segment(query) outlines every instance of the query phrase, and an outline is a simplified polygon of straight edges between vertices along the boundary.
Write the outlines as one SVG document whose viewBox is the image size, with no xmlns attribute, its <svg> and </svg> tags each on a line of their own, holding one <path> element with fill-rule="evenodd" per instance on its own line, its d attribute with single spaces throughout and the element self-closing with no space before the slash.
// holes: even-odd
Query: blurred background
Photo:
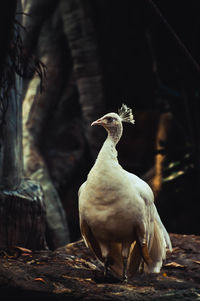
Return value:
<svg viewBox="0 0 200 301">
<path fill-rule="evenodd" d="M 42 93 L 39 72 L 24 75 L 22 99 L 23 103 L 23 143 L 25 176 L 40 181 L 44 190 L 47 210 L 48 238 L 48 245 L 52 248 L 80 238 L 78 219 L 78 200 L 77 195 L 79 187 L 85 180 L 106 136 L 104 129 L 90 127 L 91 122 L 111 111 L 116 112 L 123 102 L 133 109 L 136 122 L 134 126 L 125 123 L 123 136 L 117 147 L 119 155 L 119 162 L 124 168 L 146 180 L 154 191 L 156 205 L 164 224 L 169 232 L 200 234 L 199 222 L 200 214 L 200 86 L 199 82 L 200 42 L 200 6 L 198 0 L 185 1 L 115 0 L 26 0 L 17 2 L 17 19 L 21 25 L 21 34 L 23 42 L 22 50 L 25 57 L 33 57 L 40 60 L 43 74 Z"/>
</svg>

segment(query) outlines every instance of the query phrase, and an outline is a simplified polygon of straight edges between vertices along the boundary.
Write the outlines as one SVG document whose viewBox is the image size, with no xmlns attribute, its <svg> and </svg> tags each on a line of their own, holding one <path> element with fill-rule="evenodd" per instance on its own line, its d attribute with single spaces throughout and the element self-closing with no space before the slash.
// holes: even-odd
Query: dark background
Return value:
<svg viewBox="0 0 200 301">
<path fill-rule="evenodd" d="M 80 237 L 78 221 L 78 205 L 77 194 L 79 186 L 84 182 L 91 167 L 106 136 L 103 130 L 99 128 L 91 129 L 90 123 L 105 113 L 116 111 L 124 102 L 133 109 L 136 122 L 135 126 L 125 124 L 123 136 L 118 146 L 120 164 L 126 169 L 144 178 L 151 186 L 155 194 L 155 201 L 164 224 L 169 232 L 199 234 L 200 198 L 199 188 L 200 182 L 200 87 L 199 83 L 200 75 L 200 5 L 198 0 L 183 1 L 117 0 L 66 0 L 33 1 L 27 0 L 18 3 L 17 12 L 25 11 L 28 15 L 17 14 L 17 17 L 26 30 L 22 30 L 23 44 L 23 54 L 27 57 L 32 56 L 41 60 L 46 66 L 46 78 L 43 92 L 39 94 L 39 88 L 34 93 L 34 102 L 30 107 L 28 123 L 24 126 L 24 131 L 32 139 L 29 148 L 32 153 L 31 159 L 25 160 L 25 175 L 40 181 L 35 174 L 40 166 L 49 176 L 42 181 L 45 188 L 50 183 L 57 193 L 65 211 L 72 241 Z M 27 73 L 24 77 L 23 103 L 25 107 L 31 98 L 26 93 L 32 91 L 31 85 L 36 77 Z M 9 24 L 9 7 L 7 7 L 8 14 L 2 13 L 1 23 Z M 1 36 L 5 36 L 5 29 L 10 27 L 1 25 Z M 49 197 L 55 199 L 49 191 Z M 23 152 L 26 159 L 27 150 Z"/>
</svg>

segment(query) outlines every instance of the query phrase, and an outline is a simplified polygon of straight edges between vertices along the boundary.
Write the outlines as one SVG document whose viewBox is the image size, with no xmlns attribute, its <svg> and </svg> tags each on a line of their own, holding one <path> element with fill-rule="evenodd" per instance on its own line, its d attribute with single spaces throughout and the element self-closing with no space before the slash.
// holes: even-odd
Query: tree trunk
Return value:
<svg viewBox="0 0 200 301">
<path fill-rule="evenodd" d="M 47 66 L 47 75 L 44 92 L 39 96 L 38 91 L 39 84 L 36 76 L 28 83 L 24 94 L 23 109 L 24 133 L 23 132 L 25 171 L 26 175 L 40 182 L 43 186 L 47 211 L 48 243 L 53 248 L 66 244 L 69 240 L 69 235 L 62 203 L 66 209 L 69 223 L 74 227 L 78 228 L 77 191 L 85 176 L 80 171 L 80 166 L 88 167 L 95 158 L 102 144 L 100 135 L 105 136 L 103 132 L 97 135 L 95 130 L 89 124 L 103 114 L 104 100 L 102 78 L 99 62 L 97 41 L 95 35 L 95 29 L 92 23 L 92 14 L 89 1 L 50 1 L 50 9 L 48 1 L 29 1 L 25 3 L 24 11 L 32 16 L 30 17 L 25 16 L 23 24 L 29 33 L 24 35 L 24 41 L 27 53 L 37 54 L 42 62 Z"/>
<path fill-rule="evenodd" d="M 9 249 L 14 246 L 19 246 L 27 248 L 33 250 L 37 250 L 46 249 L 45 229 L 46 231 L 46 214 L 44 202 L 44 198 L 43 193 L 39 184 L 31 180 L 23 180 L 16 190 L 6 190 L 0 191 L 0 249 Z"/>
<path fill-rule="evenodd" d="M 83 117 L 85 122 L 85 134 L 90 147 L 91 154 L 94 160 L 102 144 L 103 136 L 97 135 L 95 130 L 90 126 L 92 122 L 102 116 L 104 112 L 104 103 L 105 103 L 103 90 L 102 77 L 98 52 L 97 39 L 92 21 L 92 16 L 90 4 L 88 1 L 74 0 L 60 0 L 60 10 L 64 26 L 64 32 L 66 35 L 70 48 L 73 61 L 73 66 L 75 78 L 79 94 L 79 100 L 81 105 Z"/>
<path fill-rule="evenodd" d="M 2 40 L 2 47 L 6 45 L 6 63 L 1 71 L 1 121 L 0 142 L 1 146 L 0 151 L 0 214 L 0 249 L 8 249 L 12 246 L 16 245 L 33 249 L 43 249 L 46 247 L 45 238 L 45 207 L 43 201 L 43 194 L 39 185 L 23 178 L 23 163 L 22 140 L 22 107 L 21 102 L 22 80 L 16 72 L 19 62 L 14 61 L 15 59 L 10 55 L 10 51 L 13 51 L 12 47 L 16 47 L 15 51 L 19 51 L 15 38 L 15 31 L 19 30 L 14 22 L 14 14 L 13 19 L 7 24 L 11 29 L 10 39 L 8 44 Z M 9 7 L 8 11 L 3 13 L 9 13 Z"/>
<path fill-rule="evenodd" d="M 42 94 L 38 94 L 40 81 L 37 75 L 28 81 L 24 90 L 23 111 L 23 142 L 24 152 L 25 174 L 32 179 L 37 180 L 42 186 L 44 192 L 47 216 L 47 243 L 50 248 L 54 249 L 69 242 L 69 232 L 65 213 L 58 193 L 55 187 L 48 168 L 47 161 L 44 156 L 47 138 L 52 134 L 47 132 L 51 124 L 63 90 L 64 80 L 62 72 L 61 51 L 59 47 L 60 37 L 59 29 L 55 38 L 54 32 L 55 29 L 51 22 L 52 15 L 53 13 L 55 24 L 56 14 L 55 1 L 51 1 L 50 10 L 44 8 L 44 6 L 49 8 L 49 1 L 27 1 L 24 8 L 25 12 L 31 15 L 31 17 L 24 17 L 24 25 L 27 29 L 28 34 L 24 35 L 24 41 L 27 53 L 31 52 L 34 55 L 36 51 L 40 59 L 47 67 L 47 75 L 45 83 L 45 89 Z M 35 41 L 33 46 L 33 41 Z"/>
<path fill-rule="evenodd" d="M 1 165 L 0 174 L 0 189 L 10 189 L 15 190 L 19 186 L 22 179 L 23 171 L 22 145 L 21 115 L 22 110 L 21 105 L 21 101 L 18 93 L 20 93 L 22 84 L 22 79 L 16 75 L 16 89 L 18 92 L 17 94 L 14 87 L 12 88 L 8 97 L 8 105 L 5 116 L 5 123 L 2 129 L 0 140 L 1 140 L 0 159 L 0 167 Z"/>
</svg>

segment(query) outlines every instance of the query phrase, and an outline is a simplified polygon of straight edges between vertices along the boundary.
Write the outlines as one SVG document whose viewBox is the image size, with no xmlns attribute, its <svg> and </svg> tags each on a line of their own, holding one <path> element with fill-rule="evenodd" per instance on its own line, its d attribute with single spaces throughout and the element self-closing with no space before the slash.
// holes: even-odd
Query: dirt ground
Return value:
<svg viewBox="0 0 200 301">
<path fill-rule="evenodd" d="M 124 300 L 200 300 L 200 236 L 190 235 L 170 234 L 173 246 L 173 252 L 167 255 L 167 259 L 159 275 L 149 274 L 138 274 L 126 284 L 122 282 L 110 275 L 109 279 L 105 282 L 102 276 L 102 268 L 81 240 L 58 249 L 53 252 L 48 250 L 35 252 L 17 247 L 13 247 L 9 253 L 0 250 L 0 285 L 1 293 L 5 293 L 7 297 L 18 297 L 22 299 L 41 297 L 50 300 Z"/>
</svg>

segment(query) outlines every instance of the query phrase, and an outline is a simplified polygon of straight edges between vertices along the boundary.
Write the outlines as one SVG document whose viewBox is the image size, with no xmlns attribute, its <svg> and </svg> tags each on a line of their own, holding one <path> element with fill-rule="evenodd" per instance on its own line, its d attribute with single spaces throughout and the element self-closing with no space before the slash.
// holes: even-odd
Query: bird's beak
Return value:
<svg viewBox="0 0 200 301">
<path fill-rule="evenodd" d="M 103 124 L 103 120 L 101 118 L 91 123 L 91 126 L 96 125 L 102 125 Z"/>
</svg>

